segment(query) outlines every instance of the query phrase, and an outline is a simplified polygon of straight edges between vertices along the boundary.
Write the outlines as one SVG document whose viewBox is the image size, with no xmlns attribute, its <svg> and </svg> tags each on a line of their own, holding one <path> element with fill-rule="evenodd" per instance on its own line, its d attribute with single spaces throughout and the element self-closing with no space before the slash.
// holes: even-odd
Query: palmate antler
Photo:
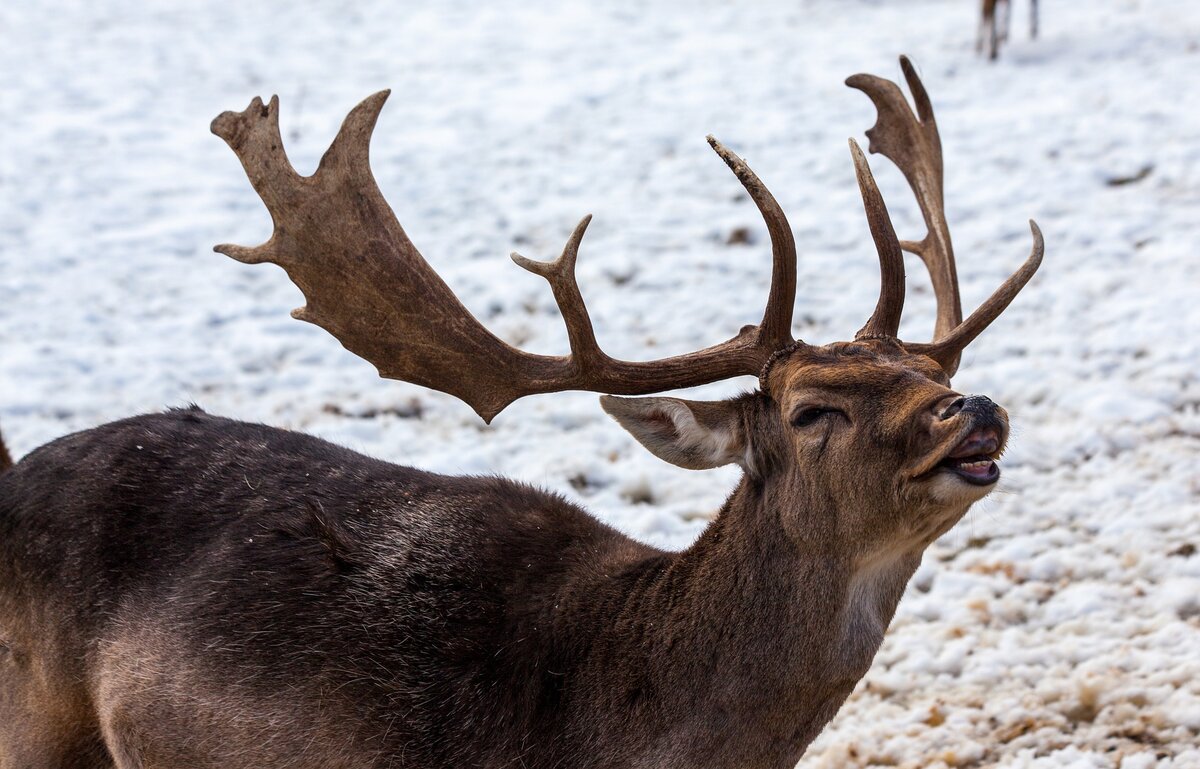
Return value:
<svg viewBox="0 0 1200 769">
<path fill-rule="evenodd" d="M 943 162 L 940 138 L 929 97 L 910 60 L 901 55 L 900 63 L 917 108 L 915 116 L 899 86 L 890 81 L 870 74 L 858 74 L 847 79 L 846 84 L 867 94 L 877 108 L 877 123 L 865 132 L 870 140 L 869 151 L 887 156 L 901 170 L 918 201 L 927 229 L 927 235 L 919 241 L 901 241 L 900 248 L 918 255 L 926 265 L 933 285 L 937 306 L 934 340 L 931 344 L 905 343 L 906 350 L 934 358 L 951 377 L 957 369 L 962 350 L 972 341 L 1005 309 L 1040 266 L 1044 248 L 1042 236 L 1035 222 L 1030 221 L 1034 244 L 1031 254 L 1024 265 L 963 323 L 955 260 L 944 208 Z"/>
<path fill-rule="evenodd" d="M 407 381 L 449 393 L 467 403 L 487 422 L 515 399 L 531 394 L 570 390 L 636 395 L 700 385 L 736 376 L 757 374 L 774 353 L 793 344 L 791 325 L 796 285 L 796 248 L 790 225 L 773 196 L 745 162 L 710 136 L 709 143 L 736 175 L 764 217 L 772 245 L 772 281 L 761 323 L 745 327 L 731 339 L 698 351 L 653 361 L 631 362 L 611 358 L 600 349 L 574 275 L 578 250 L 590 217 L 581 220 L 558 259 L 544 264 L 513 254 L 516 264 L 547 279 L 567 326 L 571 355 L 541 356 L 514 348 L 493 335 L 469 313 L 411 243 L 377 187 L 369 166 L 368 143 L 388 91 L 370 96 L 351 111 L 312 177 L 297 175 L 282 147 L 275 96 L 266 106 L 256 97 L 244 112 L 225 112 L 213 121 L 212 130 L 232 147 L 274 220 L 273 237 L 255 248 L 221 244 L 216 250 L 246 263 L 274 262 L 284 268 L 308 301 L 292 316 L 322 326 L 352 352 L 375 365 L 383 377 Z M 904 300 L 904 268 L 900 245 L 863 154 L 852 140 L 852 152 L 871 231 L 879 253 L 882 281 L 878 306 L 859 336 L 896 336 Z M 1034 258 L 964 324 L 946 322 L 950 330 L 931 345 L 907 346 L 931 356 L 952 372 L 959 351 L 1004 308 L 1037 267 L 1041 249 L 1038 235 Z M 914 165 L 905 159 L 903 144 L 916 141 L 897 104 L 907 107 L 894 83 L 858 75 L 850 83 L 867 91 L 880 107 L 880 121 L 872 132 L 872 147 L 895 147 L 890 156 L 903 170 Z M 926 218 L 941 217 L 941 157 L 928 100 L 905 58 L 905 70 L 933 136 L 913 152 L 935 169 L 904 170 L 926 211 L 921 185 L 937 184 Z M 941 309 L 945 291 L 953 291 L 954 312 L 958 313 L 953 261 L 943 217 L 944 246 L 918 250 L 930 265 Z M 885 121 L 885 108 L 899 115 Z"/>
<path fill-rule="evenodd" d="M 772 239 L 773 279 L 761 324 L 746 327 L 727 341 L 699 351 L 654 361 L 630 362 L 610 358 L 598 346 L 574 274 L 578 248 L 590 217 L 582 219 L 558 260 L 544 264 L 513 255 L 517 264 L 548 279 L 568 328 L 571 356 L 541 356 L 518 350 L 494 336 L 468 312 L 408 239 L 373 179 L 367 154 L 370 137 L 388 91 L 364 99 L 348 116 L 313 176 L 300 177 L 285 157 L 278 125 L 278 100 L 274 96 L 266 106 L 257 97 L 243 113 L 225 112 L 213 121 L 212 131 L 232 147 L 274 220 L 271 240 L 254 248 L 223 244 L 215 249 L 245 263 L 273 262 L 283 267 L 305 295 L 308 304 L 292 316 L 324 327 L 352 352 L 376 365 L 382 377 L 404 380 L 446 392 L 468 403 L 487 422 L 514 400 L 525 395 L 575 389 L 633 395 L 699 385 L 745 374 L 757 374 L 772 352 L 792 342 L 790 331 L 795 291 L 795 245 L 790 226 L 773 196 L 744 162 L 714 139 L 709 142 L 740 180 L 762 214 Z"/>
</svg>

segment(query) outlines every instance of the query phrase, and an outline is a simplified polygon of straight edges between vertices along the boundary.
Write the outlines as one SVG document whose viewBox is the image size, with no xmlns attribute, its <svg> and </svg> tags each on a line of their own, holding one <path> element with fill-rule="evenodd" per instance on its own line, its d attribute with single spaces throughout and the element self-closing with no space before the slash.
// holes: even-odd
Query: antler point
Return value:
<svg viewBox="0 0 1200 769">
<path fill-rule="evenodd" d="M 554 262 L 543 262 L 527 258 L 516 252 L 511 252 L 510 257 L 516 265 L 527 271 L 545 278 L 550 279 L 551 274 L 556 263 Z"/>
<path fill-rule="evenodd" d="M 1044 256 L 1044 238 L 1041 230 L 1037 223 L 1031 218 L 1029 222 L 1034 241 L 1030 259 L 1035 261 L 1035 270 L 1040 266 Z"/>
<path fill-rule="evenodd" d="M 592 219 L 592 215 L 589 213 L 582 218 L 576 226 L 566 247 L 566 251 L 572 251 L 577 250 L 580 243 Z"/>
<path fill-rule="evenodd" d="M 869 163 L 858 142 L 854 137 L 850 137 L 848 141 L 853 161 L 857 171 L 860 175 L 864 172 L 871 176 Z"/>
<path fill-rule="evenodd" d="M 264 253 L 264 246 L 254 247 L 247 247 L 231 244 L 220 244 L 214 247 L 214 251 L 225 255 L 237 261 L 247 264 L 255 264 L 270 260 Z"/>
<path fill-rule="evenodd" d="M 741 162 L 741 158 L 731 151 L 720 141 L 711 134 L 707 136 L 707 141 L 713 149 L 726 163 L 732 169 L 737 170 L 736 165 Z"/>
<path fill-rule="evenodd" d="M 365 103 L 370 103 L 377 106 L 377 108 L 381 109 L 384 102 L 390 97 L 391 89 L 387 88 L 388 89 L 383 89 L 372 94 L 362 101 Z"/>
</svg>

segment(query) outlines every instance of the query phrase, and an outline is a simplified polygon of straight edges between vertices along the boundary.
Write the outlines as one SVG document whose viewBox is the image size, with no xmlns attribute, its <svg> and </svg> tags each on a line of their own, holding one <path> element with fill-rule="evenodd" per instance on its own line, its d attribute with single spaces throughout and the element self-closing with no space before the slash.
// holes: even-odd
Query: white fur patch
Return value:
<svg viewBox="0 0 1200 769">
<path fill-rule="evenodd" d="M 743 451 L 736 410 L 727 404 L 690 403 L 679 399 L 669 398 L 619 398 L 604 395 L 601 399 L 602 407 L 641 443 L 658 457 L 675 465 L 691 469 L 708 469 L 728 464 L 736 464 L 749 468 L 749 451 Z M 698 419 L 692 405 L 713 410 L 712 427 Z"/>
<path fill-rule="evenodd" d="M 968 505 L 981 499 L 995 489 L 996 485 L 984 486 L 976 486 L 956 477 L 951 472 L 939 472 L 929 480 L 929 488 L 934 499 L 940 502 L 951 504 L 958 503 Z"/>
<path fill-rule="evenodd" d="M 699 424 L 691 410 L 683 403 L 667 400 L 660 404 L 662 411 L 668 415 L 674 424 L 680 447 L 692 453 L 702 456 L 715 467 L 733 462 L 744 465 L 744 459 L 735 452 L 737 442 L 735 434 L 726 429 L 710 429 Z"/>
<path fill-rule="evenodd" d="M 920 556 L 908 551 L 897 550 L 881 554 L 863 563 L 852 576 L 847 590 L 847 603 L 843 616 L 843 634 L 842 653 L 847 663 L 866 668 L 881 644 L 892 615 L 909 579 L 920 561 Z"/>
</svg>

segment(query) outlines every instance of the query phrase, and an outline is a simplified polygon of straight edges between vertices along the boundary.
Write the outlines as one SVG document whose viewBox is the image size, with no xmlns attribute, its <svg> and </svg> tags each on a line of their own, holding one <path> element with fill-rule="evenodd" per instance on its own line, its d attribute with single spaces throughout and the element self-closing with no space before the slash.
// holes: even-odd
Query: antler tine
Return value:
<svg viewBox="0 0 1200 769">
<path fill-rule="evenodd" d="M 348 114 L 329 148 L 322 157 L 315 175 L 332 174 L 340 171 L 370 175 L 369 152 L 370 141 L 382 109 L 391 92 L 388 88 L 368 97 L 361 102 Z"/>
<path fill-rule="evenodd" d="M 212 133 L 224 139 L 238 155 L 256 192 L 263 196 L 286 195 L 290 190 L 279 181 L 293 181 L 299 177 L 284 152 L 279 126 L 279 101 L 277 95 L 273 95 L 265 106 L 260 97 L 255 96 L 243 112 L 226 111 L 213 120 L 210 126 Z"/>
<path fill-rule="evenodd" d="M 292 191 L 299 177 L 284 151 L 279 126 L 279 98 L 274 94 L 266 105 L 257 95 L 243 112 L 226 111 L 213 120 L 210 126 L 211 132 L 223 139 L 237 154 L 252 186 L 270 209 L 274 206 L 283 207 L 290 204 Z M 276 251 L 273 237 L 255 248 L 221 243 L 213 249 L 248 265 L 268 261 L 276 262 L 285 256 Z"/>
<path fill-rule="evenodd" d="M 796 289 L 796 267 L 797 255 L 794 235 L 787 219 L 777 201 L 760 179 L 740 157 L 727 148 L 710 134 L 706 140 L 735 174 L 756 205 L 767 227 L 772 246 L 773 264 L 771 283 L 767 304 L 759 330 L 759 338 L 762 343 L 776 349 L 792 343 L 791 329 Z"/>
<path fill-rule="evenodd" d="M 889 80 L 868 74 L 858 74 L 847 79 L 845 84 L 864 92 L 877 107 L 877 122 L 865 132 L 869 139 L 869 151 L 885 155 L 900 169 L 918 201 L 928 231 L 920 241 L 901 241 L 901 248 L 919 256 L 929 272 L 937 303 L 934 341 L 943 338 L 962 321 L 962 314 L 953 248 L 944 212 L 943 165 L 940 137 L 928 94 L 909 59 L 902 55 L 900 63 L 917 108 L 915 116 L 899 86 Z"/>
<path fill-rule="evenodd" d="M 903 254 L 883 198 L 877 186 L 867 161 L 855 139 L 850 139 L 849 143 L 861 195 L 872 236 L 876 245 L 880 263 L 881 279 L 880 293 L 875 310 L 866 324 L 856 335 L 856 339 L 874 336 L 896 337 L 898 331 L 905 299 L 905 275 Z"/>
<path fill-rule="evenodd" d="M 581 368 L 595 368 L 609 358 L 598 346 L 590 318 L 576 279 L 575 270 L 579 246 L 592 218 L 590 214 L 582 219 L 576 227 L 558 259 L 551 262 L 534 261 L 514 252 L 509 255 L 518 266 L 547 280 L 566 325 L 572 355 Z"/>
<path fill-rule="evenodd" d="M 1044 254 L 1044 238 L 1036 222 L 1029 220 L 1034 242 L 1030 255 L 1022 266 L 1012 275 L 982 304 L 964 321 L 943 338 L 931 344 L 904 344 L 909 352 L 923 354 L 933 359 L 949 371 L 948 366 L 957 364 L 963 350 L 1004 311 L 1039 268 Z"/>
</svg>

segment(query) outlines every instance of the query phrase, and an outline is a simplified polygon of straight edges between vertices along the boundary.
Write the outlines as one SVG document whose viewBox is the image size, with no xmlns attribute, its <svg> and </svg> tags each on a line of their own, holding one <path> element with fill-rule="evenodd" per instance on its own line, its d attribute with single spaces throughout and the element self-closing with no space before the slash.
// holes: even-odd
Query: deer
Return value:
<svg viewBox="0 0 1200 769">
<path fill-rule="evenodd" d="M 1008 40 L 1011 18 L 1011 0 L 982 0 L 980 17 L 976 40 L 976 52 L 982 54 L 987 48 L 989 60 L 998 59 L 1000 45 Z M 1036 39 L 1038 35 L 1038 0 L 1030 0 L 1029 22 L 1031 39 Z"/>
<path fill-rule="evenodd" d="M 512 259 L 547 280 L 569 332 L 570 354 L 546 357 L 510 347 L 473 318 L 408 238 L 372 177 L 367 147 L 388 92 L 369 97 L 351 110 L 313 176 L 297 175 L 282 149 L 278 98 L 217 116 L 211 130 L 231 147 L 273 219 L 273 234 L 263 245 L 215 247 L 238 262 L 279 264 L 307 298 L 294 317 L 317 324 L 386 377 L 449 393 L 488 422 L 518 397 L 571 390 L 599 392 L 601 408 L 653 455 L 687 469 L 737 465 L 742 476 L 714 519 L 687 549 L 672 552 L 633 540 L 562 497 L 502 478 L 444 476 L 367 457 L 302 433 L 220 418 L 193 407 L 134 417 L 64 437 L 33 451 L 0 474 L 0 766 L 4 769 L 281 767 L 323 769 L 791 767 L 865 675 L 924 550 L 997 486 L 1010 423 L 1001 405 L 951 388 L 964 349 L 998 318 L 1040 267 L 1045 244 L 1036 223 L 1027 261 L 964 321 L 944 201 L 941 141 L 929 96 L 909 59 L 899 61 L 916 109 L 895 82 L 863 73 L 845 81 L 871 98 L 877 114 L 867 148 L 892 160 L 916 196 L 928 232 L 918 241 L 900 241 L 861 147 L 851 138 L 851 157 L 882 274 L 877 304 L 851 340 L 816 346 L 791 336 L 798 263 L 794 235 L 777 200 L 741 157 L 709 137 L 764 219 L 773 258 L 762 321 L 708 348 L 651 361 L 615 360 L 599 347 L 574 273 L 588 218 L 583 218 L 555 260 Z M 905 296 L 905 251 L 922 259 L 934 287 L 937 317 L 931 342 L 897 338 Z M 745 375 L 757 376 L 758 388 L 725 400 L 697 402 L 660 393 Z"/>
</svg>

